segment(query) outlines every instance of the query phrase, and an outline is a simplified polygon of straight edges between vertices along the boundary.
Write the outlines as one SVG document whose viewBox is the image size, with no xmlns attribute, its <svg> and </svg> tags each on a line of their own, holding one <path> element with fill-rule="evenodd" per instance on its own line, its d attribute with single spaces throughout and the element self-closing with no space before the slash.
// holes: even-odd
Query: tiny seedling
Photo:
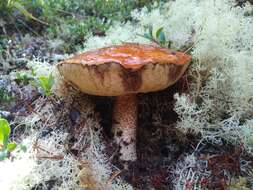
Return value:
<svg viewBox="0 0 253 190">
<path fill-rule="evenodd" d="M 16 75 L 16 79 L 14 79 L 18 82 L 16 83 L 21 83 L 25 85 L 28 85 L 30 80 L 33 78 L 29 77 L 26 73 L 17 72 Z"/>
<path fill-rule="evenodd" d="M 42 95 L 47 97 L 51 95 L 51 90 L 54 83 L 54 78 L 51 72 L 49 76 L 40 76 L 37 78 L 35 78 L 35 80 L 31 82 L 33 86 L 35 86 Z"/>
<path fill-rule="evenodd" d="M 0 118 L 0 161 L 1 161 L 8 157 L 9 153 L 13 151 L 17 146 L 18 145 L 14 142 L 10 142 L 9 139 L 11 131 L 10 125 L 9 125 L 8 121 L 2 118 Z"/>
<path fill-rule="evenodd" d="M 169 40 L 166 39 L 166 36 L 164 32 L 164 28 L 162 27 L 158 28 L 155 32 L 153 29 L 153 26 L 151 25 L 150 24 L 147 28 L 147 32 L 143 35 L 139 35 L 157 44 L 162 47 L 171 49 L 172 45 L 173 42 Z M 190 42 L 178 48 L 178 51 L 184 52 L 185 53 L 191 51 L 194 46 L 194 43 L 192 42 Z M 192 63 L 191 61 L 190 64 Z"/>
<path fill-rule="evenodd" d="M 143 37 L 150 40 L 151 41 L 159 45 L 160 46 L 169 48 L 171 44 L 171 41 L 167 41 L 166 38 L 164 31 L 164 29 L 165 28 L 161 27 L 154 32 L 153 27 L 151 24 L 149 27 L 148 25 L 148 29 L 146 33 L 143 34 L 145 35 L 140 35 Z"/>
<path fill-rule="evenodd" d="M 11 95 L 5 90 L 7 89 L 1 88 L 0 89 L 0 103 L 4 103 L 3 102 L 7 103 L 11 101 L 12 99 Z"/>
</svg>

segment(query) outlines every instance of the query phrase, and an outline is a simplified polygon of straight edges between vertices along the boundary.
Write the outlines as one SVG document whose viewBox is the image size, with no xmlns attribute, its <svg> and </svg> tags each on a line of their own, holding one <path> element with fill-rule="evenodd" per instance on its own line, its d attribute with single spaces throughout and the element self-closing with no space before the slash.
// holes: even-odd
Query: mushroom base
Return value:
<svg viewBox="0 0 253 190">
<path fill-rule="evenodd" d="M 137 116 L 137 98 L 136 94 L 131 94 L 127 95 L 121 96 L 116 97 L 113 113 L 114 121 L 114 126 L 113 124 L 115 139 L 117 144 L 119 145 L 120 149 L 120 159 L 126 161 L 133 161 L 137 159 L 136 150 L 136 138 Z"/>
</svg>

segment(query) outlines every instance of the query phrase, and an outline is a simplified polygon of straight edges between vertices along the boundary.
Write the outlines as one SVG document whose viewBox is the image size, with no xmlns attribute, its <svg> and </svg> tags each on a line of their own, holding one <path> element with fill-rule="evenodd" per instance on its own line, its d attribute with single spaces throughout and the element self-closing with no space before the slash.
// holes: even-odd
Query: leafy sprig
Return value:
<svg viewBox="0 0 253 190">
<path fill-rule="evenodd" d="M 33 76 L 34 74 L 34 79 L 35 80 L 31 81 L 31 83 L 34 87 L 38 89 L 38 90 L 42 95 L 47 97 L 51 95 L 52 93 L 52 89 L 54 82 L 54 78 L 51 72 L 49 76 L 42 76 L 36 77 L 34 73 Z"/>
<path fill-rule="evenodd" d="M 167 40 L 166 37 L 164 30 L 164 28 L 162 27 L 158 28 L 155 32 L 152 25 L 149 25 L 146 33 L 143 34 L 145 35 L 140 35 L 143 37 L 150 40 L 151 41 L 159 45 L 159 46 L 166 47 L 166 48 L 170 47 L 171 43 L 171 41 Z"/>
<path fill-rule="evenodd" d="M 15 142 L 10 142 L 9 136 L 10 138 L 11 129 L 9 124 L 8 121 L 2 118 L 0 118 L 0 161 L 1 161 L 8 157 L 9 153 L 16 149 L 17 145 Z"/>
</svg>

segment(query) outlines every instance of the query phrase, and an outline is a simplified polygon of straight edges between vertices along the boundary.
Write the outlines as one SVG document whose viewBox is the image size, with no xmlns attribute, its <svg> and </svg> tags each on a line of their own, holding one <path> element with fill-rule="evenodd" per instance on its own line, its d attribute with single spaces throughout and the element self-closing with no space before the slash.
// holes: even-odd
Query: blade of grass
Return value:
<svg viewBox="0 0 253 190">
<path fill-rule="evenodd" d="M 12 2 L 12 5 L 10 5 L 14 7 L 18 10 L 24 15 L 29 18 L 41 23 L 41 24 L 48 25 L 49 25 L 49 24 L 45 22 L 40 20 L 41 19 L 38 19 L 35 17 L 25 9 L 26 8 L 19 3 L 17 2 Z"/>
</svg>

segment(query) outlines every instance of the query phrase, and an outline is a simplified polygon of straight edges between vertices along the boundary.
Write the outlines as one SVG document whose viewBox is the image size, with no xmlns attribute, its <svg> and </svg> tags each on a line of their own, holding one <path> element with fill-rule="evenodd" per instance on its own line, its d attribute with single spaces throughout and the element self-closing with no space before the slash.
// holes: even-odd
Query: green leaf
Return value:
<svg viewBox="0 0 253 190">
<path fill-rule="evenodd" d="M 156 32 L 156 38 L 158 39 L 160 35 L 163 30 L 163 27 L 160 27 Z"/>
<path fill-rule="evenodd" d="M 40 85 L 43 89 L 44 90 L 48 89 L 47 88 L 47 79 L 48 81 L 47 77 L 43 76 L 40 76 L 39 79 Z"/>
<path fill-rule="evenodd" d="M 0 161 L 2 161 L 8 157 L 8 151 L 6 150 L 2 150 L 4 151 L 0 151 Z"/>
<path fill-rule="evenodd" d="M 165 45 L 166 41 L 165 33 L 163 31 L 163 27 L 162 27 L 158 29 L 156 33 L 156 37 L 159 43 L 163 45 Z"/>
<path fill-rule="evenodd" d="M 7 148 L 8 151 L 10 152 L 14 150 L 15 150 L 15 149 L 17 146 L 18 145 L 14 142 L 10 142 L 12 143 L 8 143 Z"/>
<path fill-rule="evenodd" d="M 8 135 L 8 137 L 11 131 L 11 129 L 7 120 L 2 118 L 0 118 L 0 133 L 5 134 L 3 135 Z"/>
<path fill-rule="evenodd" d="M 54 78 L 51 72 L 49 76 L 49 77 L 44 76 L 40 76 L 38 79 L 39 81 L 39 85 L 42 89 L 43 93 L 45 96 L 49 96 L 51 93 L 51 89 L 54 83 Z"/>
<path fill-rule="evenodd" d="M 4 139 L 4 134 L 0 132 L 0 141 L 0 146 L 4 144 L 2 144 L 1 143 L 3 143 Z"/>
<path fill-rule="evenodd" d="M 6 149 L 8 143 L 9 137 L 3 134 L 0 134 L 0 150 L 2 150 Z"/>
<path fill-rule="evenodd" d="M 3 146 L 4 150 L 6 148 L 9 138 L 9 137 L 11 130 L 11 129 L 7 120 L 2 118 L 0 118 L 0 145 Z"/>
</svg>

